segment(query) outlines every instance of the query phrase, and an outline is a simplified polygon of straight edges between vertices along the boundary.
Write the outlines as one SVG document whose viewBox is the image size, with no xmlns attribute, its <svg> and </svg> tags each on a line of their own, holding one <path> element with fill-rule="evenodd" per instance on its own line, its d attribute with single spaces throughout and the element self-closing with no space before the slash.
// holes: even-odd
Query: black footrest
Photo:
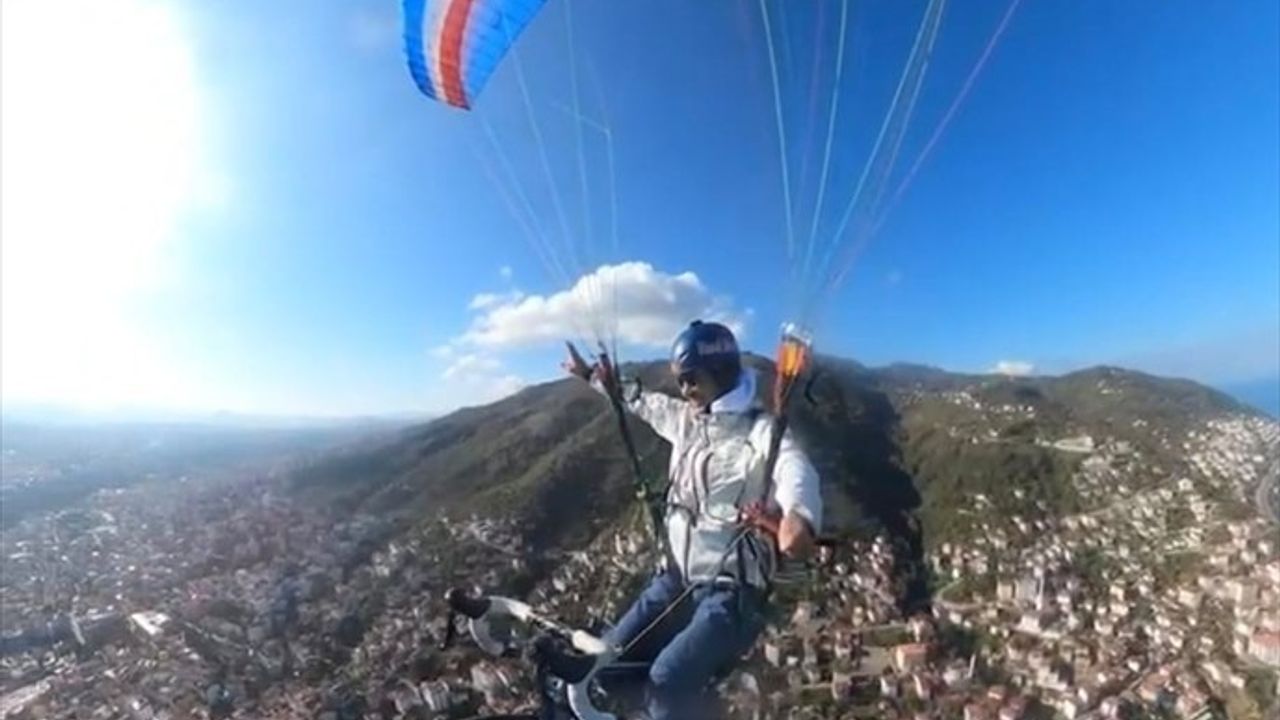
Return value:
<svg viewBox="0 0 1280 720">
<path fill-rule="evenodd" d="M 534 644 L 535 659 L 553 675 L 571 684 L 579 683 L 586 678 L 596 664 L 596 657 L 582 654 L 567 648 L 553 637 L 542 636 Z"/>
<path fill-rule="evenodd" d="M 488 611 L 490 603 L 487 598 L 470 596 L 464 591 L 458 588 L 453 588 L 447 592 L 446 599 L 450 608 L 456 612 L 471 619 L 477 619 L 481 617 Z"/>
</svg>

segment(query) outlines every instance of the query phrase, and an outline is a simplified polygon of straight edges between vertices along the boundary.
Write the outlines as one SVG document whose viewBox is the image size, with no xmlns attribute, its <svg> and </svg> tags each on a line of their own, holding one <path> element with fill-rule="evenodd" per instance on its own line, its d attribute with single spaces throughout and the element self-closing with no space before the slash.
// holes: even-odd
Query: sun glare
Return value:
<svg viewBox="0 0 1280 720">
<path fill-rule="evenodd" d="M 3 10 L 2 165 L 3 365 L 0 369 L 4 398 L 99 406 L 128 401 L 181 400 L 182 389 L 139 324 L 136 309 L 148 291 L 174 281 L 165 259 L 174 251 L 180 219 L 198 196 L 201 170 L 200 109 L 192 49 L 172 6 L 144 0 L 108 0 L 70 5 L 39 0 L 6 0 Z"/>
</svg>

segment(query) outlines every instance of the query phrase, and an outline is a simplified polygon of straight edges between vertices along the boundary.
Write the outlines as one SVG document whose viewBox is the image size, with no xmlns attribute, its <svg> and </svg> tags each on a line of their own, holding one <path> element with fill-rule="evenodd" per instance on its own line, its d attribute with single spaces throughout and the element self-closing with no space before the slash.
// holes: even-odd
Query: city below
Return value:
<svg viewBox="0 0 1280 720">
<path fill-rule="evenodd" d="M 487 658 L 465 639 L 442 651 L 447 587 L 522 596 L 548 615 L 598 630 L 622 611 L 652 563 L 650 541 L 638 523 L 619 525 L 574 551 L 537 551 L 527 545 L 513 522 L 501 517 L 440 515 L 411 523 L 290 498 L 288 480 L 299 458 L 99 490 L 71 507 L 31 515 L 3 530 L 0 718 L 15 720 L 237 718 L 434 718 L 527 708 L 533 697 L 531 669 L 517 660 Z M 932 601 L 904 611 L 899 543 L 884 534 L 852 534 L 780 580 L 774 603 L 781 611 L 745 663 L 718 687 L 730 717 L 1009 720 L 1160 718 L 1275 718 L 1280 664 L 1280 533 L 1275 518 L 1280 424 L 1252 414 L 1222 414 L 1163 440 L 1184 459 L 1176 474 L 1156 467 L 1127 441 L 1084 434 L 1040 443 L 1079 460 L 1072 482 L 1083 505 L 1079 512 L 1055 516 L 1019 488 L 1008 497 L 1024 515 L 977 491 L 952 510 L 959 529 L 945 542 L 926 541 L 924 564 Z M 67 469 L 6 454 L 6 482 L 32 484 Z M 946 395 L 949 404 L 974 405 L 972 396 Z"/>
</svg>

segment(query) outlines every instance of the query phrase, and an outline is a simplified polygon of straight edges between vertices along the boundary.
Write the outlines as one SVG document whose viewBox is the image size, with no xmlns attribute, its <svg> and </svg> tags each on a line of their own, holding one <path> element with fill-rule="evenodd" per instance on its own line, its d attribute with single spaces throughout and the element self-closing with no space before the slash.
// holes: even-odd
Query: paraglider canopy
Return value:
<svg viewBox="0 0 1280 720">
<path fill-rule="evenodd" d="M 468 110 L 502 58 L 522 31 L 545 4 L 545 0 L 403 0 L 405 49 L 410 72 L 419 89 L 426 95 L 452 106 Z"/>
</svg>

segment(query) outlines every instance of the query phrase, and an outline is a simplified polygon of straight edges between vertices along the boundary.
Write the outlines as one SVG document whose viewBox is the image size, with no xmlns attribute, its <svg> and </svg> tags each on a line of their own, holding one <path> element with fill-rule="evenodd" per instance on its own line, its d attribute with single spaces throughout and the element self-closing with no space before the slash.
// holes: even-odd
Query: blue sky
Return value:
<svg viewBox="0 0 1280 720">
<path fill-rule="evenodd" d="M 666 337 L 694 313 L 719 315 L 741 326 L 746 346 L 768 354 L 789 311 L 784 207 L 768 55 L 755 1 L 572 3 L 576 43 L 565 40 L 564 0 L 551 0 L 517 45 L 531 101 L 527 109 L 510 56 L 469 114 L 419 96 L 403 63 L 398 2 L 104 3 L 120 33 L 92 55 L 116 92 L 95 103 L 75 95 L 83 68 L 56 66 L 55 41 L 79 20 L 29 0 L 5 6 L 4 205 L 36 208 L 5 221 L 5 400 L 312 414 L 442 411 L 557 376 L 557 336 L 574 333 L 570 282 L 543 267 L 492 178 L 509 161 L 517 185 L 529 194 L 535 222 L 559 227 L 550 187 L 559 191 L 569 234 L 586 246 L 570 275 L 614 264 L 626 358 L 660 357 Z M 1280 376 L 1280 11 L 1273 2 L 1023 1 L 952 122 L 826 309 L 816 337 L 822 350 L 877 364 L 908 360 L 971 372 L 1024 364 L 1051 374 L 1105 361 L 1227 386 Z M 915 0 L 853 5 L 822 235 L 830 233 L 872 145 L 927 3 Z M 807 231 L 816 195 L 839 12 L 835 2 L 774 8 L 795 226 Z M 1008 6 L 954 2 L 947 8 L 889 191 L 925 145 Z M 579 114 L 611 131 L 615 172 L 608 173 L 605 135 L 571 116 L 570 69 L 580 81 Z M 554 183 L 547 183 L 525 111 L 539 121 Z M 16 145 L 54 149 L 22 164 L 9 150 Z M 502 151 L 486 141 L 487 122 Z"/>
</svg>

